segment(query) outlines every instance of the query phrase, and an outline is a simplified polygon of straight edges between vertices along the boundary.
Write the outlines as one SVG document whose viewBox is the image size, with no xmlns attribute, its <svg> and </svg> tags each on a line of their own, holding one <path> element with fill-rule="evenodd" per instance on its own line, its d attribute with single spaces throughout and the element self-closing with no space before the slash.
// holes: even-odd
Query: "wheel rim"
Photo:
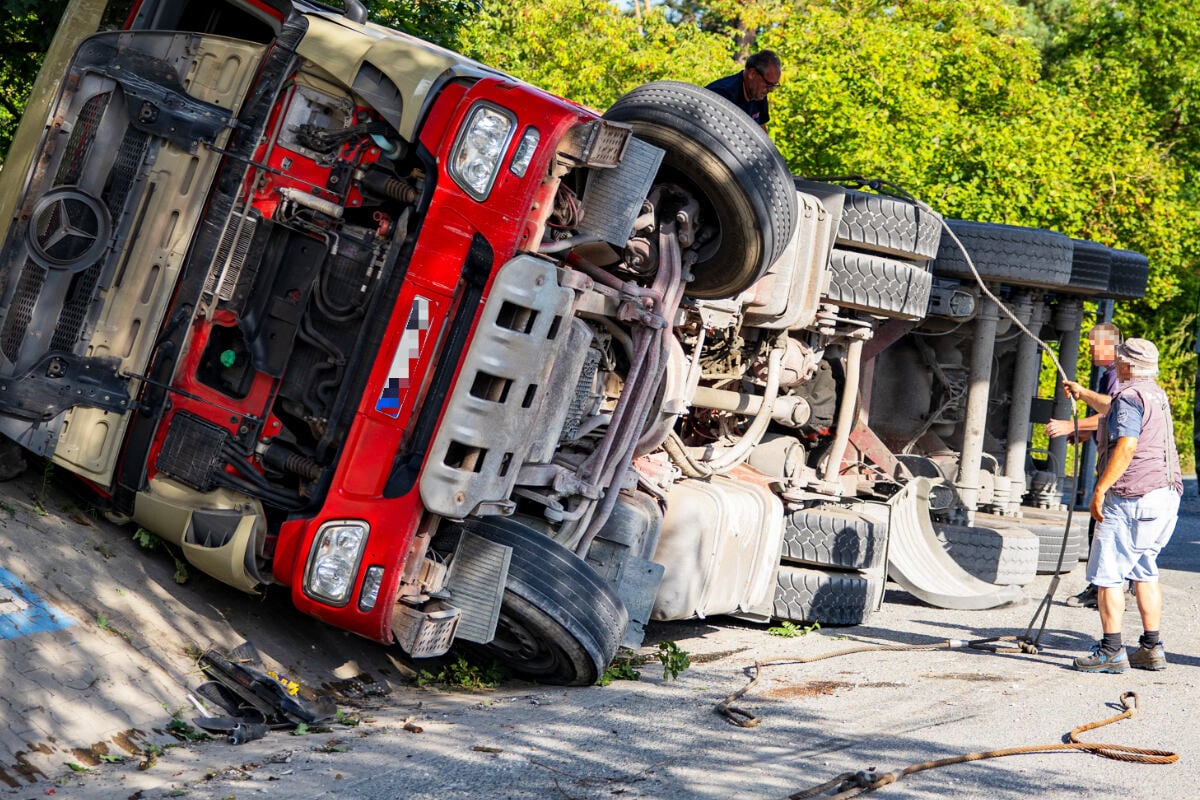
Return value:
<svg viewBox="0 0 1200 800">
<path fill-rule="evenodd" d="M 554 675 L 569 667 L 569 663 L 557 648 L 544 641 L 530 629 L 527 621 L 506 606 L 501 610 L 495 638 L 489 645 L 500 660 L 520 672 L 536 675 Z"/>
</svg>

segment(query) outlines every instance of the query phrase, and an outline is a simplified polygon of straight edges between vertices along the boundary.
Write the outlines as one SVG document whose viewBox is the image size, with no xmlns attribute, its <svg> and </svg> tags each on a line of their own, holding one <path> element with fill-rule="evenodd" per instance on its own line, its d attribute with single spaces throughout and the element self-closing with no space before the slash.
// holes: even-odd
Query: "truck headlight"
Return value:
<svg viewBox="0 0 1200 800">
<path fill-rule="evenodd" d="M 484 200 L 488 194 L 497 175 L 502 158 L 511 140 L 515 127 L 515 119 L 506 111 L 496 106 L 481 104 L 472 110 L 460 131 L 451 154 L 449 171 L 456 183 L 477 200 Z"/>
<path fill-rule="evenodd" d="M 345 605 L 350 596 L 369 531 L 368 523 L 362 521 L 342 520 L 323 524 L 318 531 L 310 551 L 304 582 L 306 593 L 331 605 Z"/>
</svg>

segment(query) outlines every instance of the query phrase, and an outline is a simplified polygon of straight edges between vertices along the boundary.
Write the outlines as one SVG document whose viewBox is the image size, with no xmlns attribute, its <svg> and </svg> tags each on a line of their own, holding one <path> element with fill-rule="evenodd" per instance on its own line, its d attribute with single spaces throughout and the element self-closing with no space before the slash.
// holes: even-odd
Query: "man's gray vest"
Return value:
<svg viewBox="0 0 1200 800">
<path fill-rule="evenodd" d="M 1141 427 L 1133 459 L 1125 471 L 1112 487 L 1114 494 L 1123 497 L 1141 497 L 1157 489 L 1170 486 L 1182 495 L 1182 486 L 1178 456 L 1173 434 L 1173 426 L 1168 399 L 1164 391 L 1151 378 L 1135 377 L 1114 397 L 1113 404 L 1120 398 L 1131 400 L 1142 408 Z M 1099 473 L 1107 466 L 1111 445 L 1108 433 L 1108 414 L 1099 421 L 1097 440 Z"/>
</svg>

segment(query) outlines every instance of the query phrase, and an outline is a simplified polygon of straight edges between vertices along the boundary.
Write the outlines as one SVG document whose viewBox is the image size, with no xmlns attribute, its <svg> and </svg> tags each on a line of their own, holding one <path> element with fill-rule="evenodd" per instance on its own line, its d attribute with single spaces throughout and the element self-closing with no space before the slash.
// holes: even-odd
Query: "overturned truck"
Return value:
<svg viewBox="0 0 1200 800">
<path fill-rule="evenodd" d="M 427 658 L 463 642 L 537 681 L 592 683 L 622 645 L 637 646 L 648 621 L 720 614 L 857 625 L 879 605 L 889 576 L 930 602 L 984 608 L 1018 598 L 1023 566 L 984 576 L 954 560 L 954 543 L 995 535 L 997 559 L 1008 560 L 1023 531 L 973 526 L 977 512 L 1017 519 L 1030 492 L 1040 471 L 1027 450 L 1034 364 L 1021 339 L 1008 336 L 948 245 L 941 216 L 910 200 L 792 178 L 765 133 L 725 100 L 687 83 L 647 83 L 600 115 L 426 42 L 370 23 L 357 1 L 336 9 L 306 0 L 75 0 L 49 55 L 0 181 L 0 434 L 73 474 L 113 519 L 131 521 L 176 544 L 194 567 L 245 593 L 285 586 L 296 608 L 344 629 Z M 1082 299 L 1135 294 L 1140 257 L 1045 232 L 951 221 L 997 291 L 1030 319 L 1077 337 Z M 1026 420 L 997 432 L 997 418 Z"/>
</svg>

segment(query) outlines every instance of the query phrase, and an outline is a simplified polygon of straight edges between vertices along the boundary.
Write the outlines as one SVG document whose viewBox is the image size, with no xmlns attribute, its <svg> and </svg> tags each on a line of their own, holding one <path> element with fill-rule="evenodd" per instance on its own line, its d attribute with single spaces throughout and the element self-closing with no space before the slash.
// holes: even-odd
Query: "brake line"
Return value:
<svg viewBox="0 0 1200 800">
<path fill-rule="evenodd" d="M 1084 724 L 1071 729 L 1064 742 L 989 750 L 913 764 L 898 771 L 879 774 L 873 770 L 844 773 L 816 787 L 787 795 L 786 800 L 804 800 L 815 797 L 831 790 L 835 792 L 826 796 L 840 800 L 857 796 L 897 782 L 907 775 L 949 765 L 1009 756 L 1062 751 L 1079 751 L 1110 759 L 1131 763 L 1148 764 L 1171 764 L 1178 761 L 1179 755 L 1171 751 L 1137 748 L 1124 745 L 1083 742 L 1078 739 L 1078 734 L 1133 717 L 1137 710 L 1137 695 L 1133 692 L 1125 692 L 1120 696 L 1123 712 L 1106 719 Z"/>
</svg>

